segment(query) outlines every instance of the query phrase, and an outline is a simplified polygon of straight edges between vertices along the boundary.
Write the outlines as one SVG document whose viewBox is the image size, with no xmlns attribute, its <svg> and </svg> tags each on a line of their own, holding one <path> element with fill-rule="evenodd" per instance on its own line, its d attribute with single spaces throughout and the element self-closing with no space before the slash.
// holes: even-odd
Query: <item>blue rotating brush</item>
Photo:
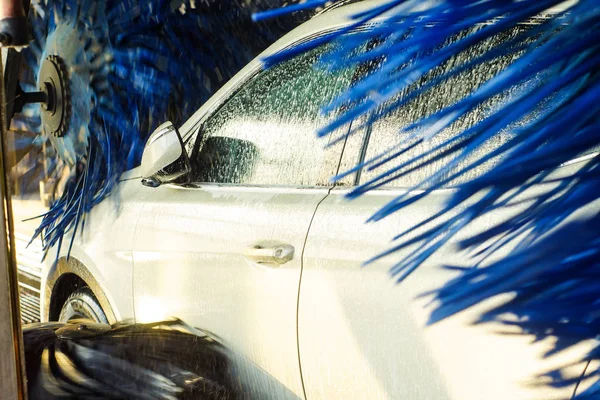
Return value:
<svg viewBox="0 0 600 400">
<path fill-rule="evenodd" d="M 249 398 L 242 387 L 232 375 L 230 355 L 209 333 L 192 328 L 177 319 L 147 324 L 120 323 L 113 325 L 99 324 L 86 320 L 74 320 L 67 323 L 55 322 L 32 324 L 23 329 L 27 374 L 28 397 L 32 399 L 116 399 L 228 400 Z"/>
<path fill-rule="evenodd" d="M 13 128 L 41 133 L 35 143 L 47 142 L 55 155 L 49 169 L 57 176 L 68 167 L 69 177 L 63 193 L 51 206 L 34 235 L 43 237 L 45 249 L 61 244 L 64 233 L 79 228 L 86 213 L 110 194 L 121 173 L 139 164 L 146 137 L 159 124 L 169 119 L 176 124 L 183 122 L 226 81 L 260 51 L 294 25 L 294 18 L 267 24 L 254 24 L 251 20 L 251 9 L 246 3 L 232 0 L 201 2 L 190 0 L 168 1 L 102 0 L 96 1 L 52 0 L 31 1 L 29 15 L 34 40 L 24 53 L 26 67 L 21 76 L 22 102 L 38 102 L 42 105 L 20 104 L 21 114 L 12 119 Z M 253 6 L 273 6 L 282 3 L 257 1 Z"/>
<path fill-rule="evenodd" d="M 600 195 L 600 156 L 596 155 L 600 144 L 600 2 L 592 0 L 565 3 L 561 0 L 479 1 L 444 0 L 432 2 L 409 0 L 387 0 L 353 16 L 349 27 L 264 60 L 268 66 L 329 41 L 337 41 L 341 50 L 323 59 L 323 65 L 336 70 L 349 63 L 375 62 L 379 66 L 322 111 L 337 111 L 335 120 L 316 133 L 323 136 L 362 116 L 368 122 L 352 128 L 348 135 L 395 112 L 409 110 L 422 95 L 438 89 L 462 74 L 477 71 L 470 77 L 486 79 L 460 96 L 421 116 L 397 125 L 398 142 L 336 178 L 361 170 L 370 171 L 373 178 L 354 188 L 347 196 L 351 199 L 401 178 L 415 176 L 417 184 L 375 213 L 368 222 L 378 221 L 446 186 L 456 186 L 456 191 L 440 212 L 399 234 L 389 250 L 368 260 L 366 264 L 416 244 L 417 249 L 398 261 L 389 273 L 400 282 L 460 233 L 468 232 L 458 245 L 472 254 L 470 268 L 445 266 L 460 272 L 457 277 L 432 294 L 436 305 L 430 319 L 431 324 L 498 295 L 510 294 L 513 298 L 483 314 L 477 323 L 494 321 L 515 326 L 539 340 L 556 338 L 552 354 L 597 337 L 600 333 L 600 234 L 597 206 Z M 471 224 L 518 202 L 527 206 L 483 232 L 472 234 Z M 591 384 L 577 399 L 600 397 L 600 369 L 589 369 L 582 378 Z M 255 15 L 257 21 L 303 8 L 323 5 L 326 1 L 316 0 Z M 552 175 L 566 162 L 587 154 L 579 171 L 566 176 Z M 475 111 L 485 109 L 498 98 L 504 99 L 482 118 L 471 118 Z M 523 195 L 542 181 L 549 183 L 523 203 Z M 548 373 L 555 385 L 570 385 L 556 370 Z M 472 172 L 489 162 L 493 166 L 476 178 Z M 600 346 L 587 355 L 586 360 L 600 360 Z M 376 43 L 368 50 L 357 55 L 355 49 L 367 43 Z M 485 76 L 495 65 L 504 67 Z M 453 135 L 442 134 L 453 128 Z"/>
</svg>

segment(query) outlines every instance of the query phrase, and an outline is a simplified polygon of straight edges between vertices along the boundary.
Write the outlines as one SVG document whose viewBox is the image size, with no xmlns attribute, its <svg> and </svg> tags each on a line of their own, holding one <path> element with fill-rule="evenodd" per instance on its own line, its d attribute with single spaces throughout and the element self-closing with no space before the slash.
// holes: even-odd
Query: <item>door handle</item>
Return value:
<svg viewBox="0 0 600 400">
<path fill-rule="evenodd" d="M 271 264 L 282 265 L 292 260 L 294 255 L 294 246 L 287 244 L 256 244 L 245 249 L 244 254 L 246 258 L 254 262 L 264 264 Z"/>
</svg>

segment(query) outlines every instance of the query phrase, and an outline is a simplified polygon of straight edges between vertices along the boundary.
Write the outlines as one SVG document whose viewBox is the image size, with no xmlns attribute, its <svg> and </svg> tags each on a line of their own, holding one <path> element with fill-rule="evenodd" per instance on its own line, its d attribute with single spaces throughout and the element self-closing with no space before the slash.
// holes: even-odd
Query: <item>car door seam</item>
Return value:
<svg viewBox="0 0 600 400">
<path fill-rule="evenodd" d="M 317 204 L 311 217 L 303 244 L 300 259 L 300 273 L 298 285 L 297 301 L 296 314 L 296 329 L 297 351 L 299 369 L 304 398 L 305 400 L 309 400 L 307 398 L 303 375 L 302 370 L 302 365 L 300 351 L 299 321 L 300 295 L 304 265 L 304 255 L 306 246 L 312 225 L 317 212 L 320 206 L 329 196 L 333 188 L 331 186 L 325 195 Z"/>
<path fill-rule="evenodd" d="M 589 359 L 586 364 L 580 376 L 575 385 L 571 398 L 572 399 L 576 397 L 578 390 L 579 387 L 586 374 L 587 370 L 590 365 L 591 361 L 591 359 Z"/>
</svg>

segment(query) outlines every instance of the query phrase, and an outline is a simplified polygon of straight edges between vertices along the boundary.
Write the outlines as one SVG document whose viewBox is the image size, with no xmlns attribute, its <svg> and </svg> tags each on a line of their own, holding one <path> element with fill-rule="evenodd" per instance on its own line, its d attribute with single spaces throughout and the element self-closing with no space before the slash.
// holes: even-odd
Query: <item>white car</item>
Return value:
<svg viewBox="0 0 600 400">
<path fill-rule="evenodd" d="M 575 385 L 550 392 L 534 378 L 537 373 L 582 355 L 586 349 L 575 349 L 546 361 L 542 356 L 549 343 L 532 344 L 532 337 L 499 334 L 494 325 L 471 326 L 470 322 L 487 304 L 431 326 L 425 326 L 430 310 L 415 296 L 444 284 L 453 274 L 438 267 L 442 263 L 466 264 L 466 257 L 449 245 L 439 251 L 405 281 L 397 285 L 388 272 L 404 251 L 365 267 L 361 263 L 391 246 L 391 239 L 402 230 L 440 209 L 452 188 L 444 189 L 380 222 L 364 224 L 375 211 L 416 182 L 401 179 L 350 202 L 342 197 L 354 186 L 370 178 L 372 172 L 354 173 L 333 186 L 329 178 L 396 143 L 399 125 L 435 106 L 435 93 L 420 100 L 414 109 L 399 111 L 335 144 L 336 135 L 319 140 L 314 132 L 335 116 L 321 116 L 319 108 L 366 73 L 368 67 L 360 66 L 333 73 L 315 64 L 320 55 L 332 49 L 328 44 L 264 71 L 261 60 L 267 55 L 346 26 L 351 15 L 374 4 L 368 1 L 331 8 L 290 32 L 242 70 L 178 129 L 167 123 L 158 128 L 147 143 L 141 166 L 125 174 L 115 193 L 92 211 L 67 260 L 67 245 L 58 256 L 50 254 L 43 278 L 42 321 L 64 319 L 82 316 L 109 322 L 132 318 L 142 322 L 177 316 L 190 324 L 214 333 L 237 355 L 242 377 L 252 385 L 256 398 L 490 400 L 571 397 Z M 465 81 L 448 88 L 447 95 L 478 83 Z M 488 218 L 470 229 L 484 229 L 497 219 Z M 576 160 L 563 168 L 566 173 L 579 166 Z M 573 374 L 581 374 L 585 365 L 573 365 Z"/>
</svg>

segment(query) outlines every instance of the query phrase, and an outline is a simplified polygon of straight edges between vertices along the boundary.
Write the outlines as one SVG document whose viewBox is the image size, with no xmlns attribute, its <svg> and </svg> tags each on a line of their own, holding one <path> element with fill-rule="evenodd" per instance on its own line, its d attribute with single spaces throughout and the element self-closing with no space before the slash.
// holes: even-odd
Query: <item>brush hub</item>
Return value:
<svg viewBox="0 0 600 400">
<path fill-rule="evenodd" d="M 39 90 L 45 92 L 47 96 L 47 101 L 42 104 L 42 109 L 41 116 L 44 132 L 48 135 L 52 135 L 56 137 L 62 137 L 68 130 L 71 117 L 71 95 L 69 82 L 68 71 L 64 62 L 59 56 L 53 55 L 49 55 L 42 63 L 39 76 Z"/>
</svg>

